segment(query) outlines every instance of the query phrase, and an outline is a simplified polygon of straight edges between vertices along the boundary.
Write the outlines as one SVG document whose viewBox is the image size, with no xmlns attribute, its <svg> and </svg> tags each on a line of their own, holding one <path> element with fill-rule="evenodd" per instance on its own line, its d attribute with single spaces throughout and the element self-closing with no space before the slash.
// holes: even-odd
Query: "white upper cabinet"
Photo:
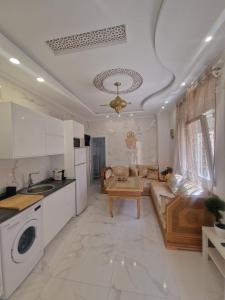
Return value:
<svg viewBox="0 0 225 300">
<path fill-rule="evenodd" d="M 64 153 L 63 125 L 62 121 L 52 118 L 19 105 L 9 102 L 4 102 L 0 104 L 0 159 L 20 158 L 27 157 L 33 157 Z"/>
<path fill-rule="evenodd" d="M 46 149 L 47 155 L 62 154 L 64 153 L 64 125 L 63 121 L 59 120 L 55 118 L 51 117 L 48 116 L 46 119 Z"/>
<path fill-rule="evenodd" d="M 73 122 L 74 126 L 74 137 L 77 138 L 84 139 L 84 125 L 75 121 Z"/>
<path fill-rule="evenodd" d="M 44 116 L 40 114 L 30 110 L 24 107 L 16 105 L 12 105 L 12 111 L 11 117 L 13 125 L 12 140 L 13 138 L 13 149 L 12 153 L 15 158 L 23 157 L 44 156 L 45 154 L 45 120 Z"/>
<path fill-rule="evenodd" d="M 46 133 L 49 135 L 53 135 L 64 136 L 64 122 L 61 120 L 48 116 L 47 115 L 46 122 Z"/>
</svg>

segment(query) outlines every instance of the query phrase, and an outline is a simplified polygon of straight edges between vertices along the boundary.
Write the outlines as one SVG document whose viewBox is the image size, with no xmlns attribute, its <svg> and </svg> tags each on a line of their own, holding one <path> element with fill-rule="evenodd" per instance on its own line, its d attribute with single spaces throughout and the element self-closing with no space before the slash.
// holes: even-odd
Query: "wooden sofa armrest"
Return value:
<svg viewBox="0 0 225 300">
<path fill-rule="evenodd" d="M 166 232 L 165 232 L 167 244 L 172 247 L 186 249 L 191 247 L 195 250 L 199 250 L 201 247 L 201 234 L 202 226 L 204 225 L 208 226 L 212 225 L 212 218 L 204 206 L 204 202 L 205 198 L 201 197 L 183 196 L 178 196 L 166 206 L 166 211 L 165 216 L 166 220 Z"/>
<path fill-rule="evenodd" d="M 104 167 L 103 169 L 102 167 L 101 174 L 101 191 L 102 193 L 106 193 L 104 181 L 105 181 L 105 174 L 107 170 L 111 170 L 112 172 L 112 168 L 110 167 Z"/>
</svg>

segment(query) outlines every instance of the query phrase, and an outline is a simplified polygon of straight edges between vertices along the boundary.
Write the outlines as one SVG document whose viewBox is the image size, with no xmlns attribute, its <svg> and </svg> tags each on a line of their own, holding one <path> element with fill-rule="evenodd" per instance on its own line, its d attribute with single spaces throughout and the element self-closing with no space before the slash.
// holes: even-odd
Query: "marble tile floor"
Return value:
<svg viewBox="0 0 225 300">
<path fill-rule="evenodd" d="M 212 262 L 204 264 L 200 253 L 184 251 L 167 250 L 164 246 L 159 226 L 149 197 L 142 197 L 142 212 L 141 219 L 136 220 L 136 203 L 132 201 L 118 201 L 115 206 L 113 219 L 109 218 L 107 196 L 98 192 L 100 188 L 98 184 L 93 184 L 89 191 L 89 207 L 81 216 L 71 220 L 46 249 L 44 257 L 30 275 L 9 300 L 119 300 L 223 300 L 223 279 Z"/>
</svg>

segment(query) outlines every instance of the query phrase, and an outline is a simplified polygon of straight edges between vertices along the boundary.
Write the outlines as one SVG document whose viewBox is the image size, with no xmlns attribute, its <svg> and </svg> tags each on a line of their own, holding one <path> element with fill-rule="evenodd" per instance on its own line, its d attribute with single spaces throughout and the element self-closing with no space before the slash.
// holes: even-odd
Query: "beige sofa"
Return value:
<svg viewBox="0 0 225 300">
<path fill-rule="evenodd" d="M 130 166 L 117 166 L 107 167 L 102 170 L 101 179 L 101 188 L 102 192 L 105 192 L 105 190 L 108 185 L 114 176 L 121 177 L 137 176 L 140 177 L 144 188 L 143 195 L 150 195 L 150 181 L 153 180 L 158 180 L 158 167 L 150 165 L 134 165 Z"/>
<path fill-rule="evenodd" d="M 168 176 L 166 183 L 154 180 L 150 180 L 150 190 L 153 202 L 167 248 L 176 249 L 199 250 L 201 249 L 201 229 L 203 225 L 211 225 L 213 220 L 205 208 L 204 201 L 210 194 L 189 180 L 185 179 L 180 175 L 176 174 L 172 174 Z"/>
</svg>

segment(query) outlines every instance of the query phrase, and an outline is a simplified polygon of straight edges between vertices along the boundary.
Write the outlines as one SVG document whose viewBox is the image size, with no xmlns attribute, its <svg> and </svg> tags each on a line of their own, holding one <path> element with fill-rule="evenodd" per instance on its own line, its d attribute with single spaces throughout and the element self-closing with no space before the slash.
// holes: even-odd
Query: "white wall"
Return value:
<svg viewBox="0 0 225 300">
<path fill-rule="evenodd" d="M 168 110 L 166 109 L 160 112 L 157 116 L 157 131 L 158 153 L 158 157 L 159 169 L 162 170 L 166 168 L 168 166 L 173 166 L 174 154 L 174 141 L 175 140 L 170 137 L 170 129 L 174 129 L 175 127 L 175 108 L 173 108 Z"/>
<path fill-rule="evenodd" d="M 137 139 L 137 163 L 142 164 L 157 164 L 157 140 L 156 125 L 156 121 L 154 117 L 134 118 L 126 117 L 122 115 L 121 118 L 106 119 L 101 121 L 89 122 L 88 128 L 86 128 L 86 132 L 90 134 L 93 137 L 106 137 L 106 165 L 127 165 L 131 164 L 130 153 L 126 145 L 125 139 L 128 131 L 134 131 L 135 135 Z"/>
</svg>

